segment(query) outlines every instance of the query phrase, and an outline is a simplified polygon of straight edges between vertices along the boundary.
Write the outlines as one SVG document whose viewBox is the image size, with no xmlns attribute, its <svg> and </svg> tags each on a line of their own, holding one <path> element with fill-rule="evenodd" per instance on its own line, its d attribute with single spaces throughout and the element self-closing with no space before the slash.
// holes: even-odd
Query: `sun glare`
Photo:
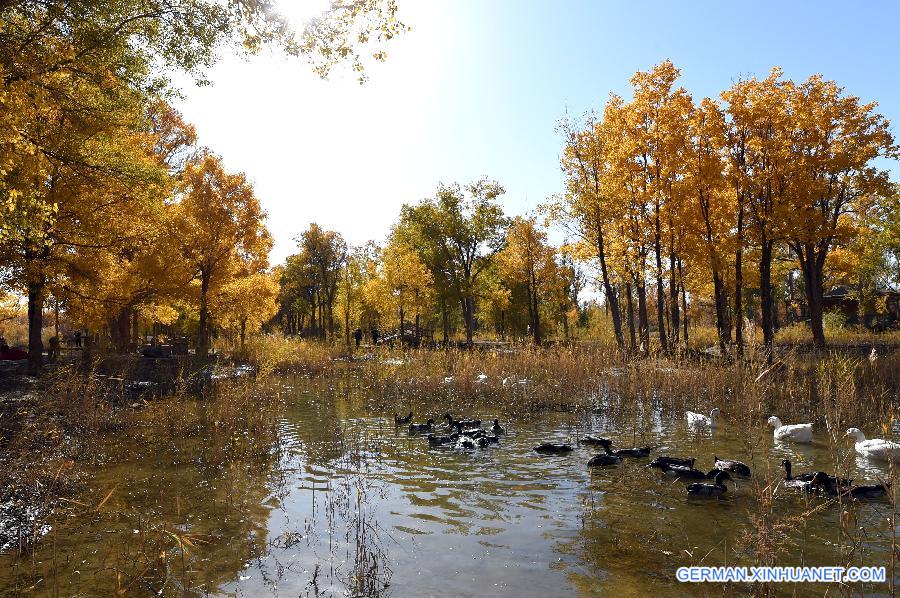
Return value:
<svg viewBox="0 0 900 598">
<path fill-rule="evenodd" d="M 330 0 L 280 0 L 277 4 L 277 10 L 293 24 L 298 29 L 303 27 L 312 19 L 320 15 L 327 10 L 330 4 Z"/>
</svg>

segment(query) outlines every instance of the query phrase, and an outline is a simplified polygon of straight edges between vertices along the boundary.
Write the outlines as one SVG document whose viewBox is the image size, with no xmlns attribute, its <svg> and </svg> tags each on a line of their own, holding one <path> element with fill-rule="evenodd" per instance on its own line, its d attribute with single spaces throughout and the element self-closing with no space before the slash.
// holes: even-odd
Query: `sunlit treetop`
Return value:
<svg viewBox="0 0 900 598">
<path fill-rule="evenodd" d="M 395 0 L 354 0 L 334 1 L 329 8 L 298 32 L 278 11 L 273 0 L 21 0 L 0 0 L 3 28 L 0 38 L 0 62 L 4 83 L 39 78 L 58 71 L 67 71 L 78 77 L 82 71 L 81 64 L 105 64 L 111 76 L 127 78 L 133 82 L 158 89 L 166 81 L 169 69 L 182 70 L 202 82 L 206 70 L 216 61 L 219 50 L 231 48 L 255 53 L 265 46 L 279 47 L 287 53 L 307 58 L 315 72 L 324 77 L 338 64 L 348 64 L 364 79 L 365 61 L 385 59 L 384 43 L 408 29 L 398 19 Z"/>
</svg>

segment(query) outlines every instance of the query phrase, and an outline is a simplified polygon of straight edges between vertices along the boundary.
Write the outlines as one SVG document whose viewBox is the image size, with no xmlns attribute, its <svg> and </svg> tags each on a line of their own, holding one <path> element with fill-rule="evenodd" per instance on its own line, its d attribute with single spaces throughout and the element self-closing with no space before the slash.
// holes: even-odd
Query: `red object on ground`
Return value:
<svg viewBox="0 0 900 598">
<path fill-rule="evenodd" d="M 23 360 L 28 358 L 28 352 L 15 348 L 7 348 L 0 350 L 0 360 Z"/>
</svg>

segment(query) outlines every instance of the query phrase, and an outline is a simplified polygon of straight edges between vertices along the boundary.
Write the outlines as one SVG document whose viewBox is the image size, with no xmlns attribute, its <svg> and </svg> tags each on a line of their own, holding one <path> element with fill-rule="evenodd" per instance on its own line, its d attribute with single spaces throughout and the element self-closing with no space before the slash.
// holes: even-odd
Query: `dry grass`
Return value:
<svg viewBox="0 0 900 598">
<path fill-rule="evenodd" d="M 389 350 L 385 348 L 350 356 L 337 349 L 316 342 L 268 339 L 257 350 L 255 361 L 261 369 L 311 376 L 328 385 L 332 379 L 366 390 L 374 411 L 405 413 L 414 408 L 434 404 L 452 412 L 468 411 L 473 402 L 492 407 L 499 413 L 510 415 L 546 410 L 584 411 L 603 406 L 626 408 L 650 401 L 663 411 L 687 409 L 705 411 L 718 406 L 726 418 L 758 427 L 773 413 L 787 421 L 814 421 L 837 433 L 851 426 L 880 430 L 897 416 L 893 398 L 900 387 L 900 351 L 895 350 L 872 360 L 837 350 L 826 354 L 787 353 L 770 368 L 760 355 L 751 350 L 743 362 L 656 357 L 634 360 L 605 345 L 561 345 L 538 349 L 527 345 L 519 348 L 469 351 Z"/>
<path fill-rule="evenodd" d="M 831 348 L 854 347 L 900 347 L 900 330 L 895 330 L 877 333 L 860 326 L 846 326 L 836 322 L 832 319 L 825 322 L 825 338 Z M 793 348 L 810 348 L 814 344 L 808 323 L 795 323 L 779 328 L 775 334 L 775 344 L 782 350 L 789 350 Z M 695 326 L 690 329 L 690 346 L 699 350 L 718 346 L 718 335 L 715 326 Z M 744 331 L 744 339 L 748 346 L 759 345 L 763 342 L 761 329 L 754 325 Z"/>
<path fill-rule="evenodd" d="M 260 335 L 250 339 L 246 344 L 244 350 L 238 353 L 238 358 L 256 366 L 259 379 L 276 372 L 290 372 L 311 375 L 318 373 L 330 366 L 335 358 L 347 355 L 346 349 L 321 342 L 285 337 L 278 335 Z"/>
<path fill-rule="evenodd" d="M 880 345 L 895 346 L 900 345 L 900 330 L 896 330 L 878 333 L 873 332 L 863 327 L 853 327 L 833 324 L 829 326 L 826 321 L 825 334 L 827 342 L 833 346 L 862 345 Z M 797 323 L 782 328 L 777 331 L 775 339 L 777 344 L 790 345 L 812 345 L 812 336 L 808 325 L 801 323 Z"/>
<path fill-rule="evenodd" d="M 854 478 L 855 453 L 843 434 L 848 427 L 860 427 L 881 437 L 890 437 L 892 424 L 897 416 L 895 398 L 899 382 L 900 352 L 896 351 L 873 361 L 837 351 L 824 356 L 789 354 L 764 376 L 746 376 L 739 402 L 744 412 L 738 417 L 731 416 L 744 431 L 745 444 L 744 453 L 755 474 L 749 486 L 752 506 L 748 510 L 751 525 L 744 531 L 735 549 L 737 557 L 759 566 L 796 565 L 796 556 L 783 560 L 788 555 L 795 555 L 801 544 L 826 540 L 839 547 L 840 561 L 834 564 L 846 566 L 887 565 L 891 577 L 896 561 L 896 551 L 894 547 L 877 555 L 870 550 L 873 537 L 883 533 L 881 522 L 857 520 L 862 506 L 859 502 L 841 498 L 799 497 L 790 503 L 800 509 L 785 509 L 778 496 L 791 492 L 781 486 L 782 472 L 768 459 L 766 446 L 757 446 L 758 430 L 768 415 L 776 414 L 788 421 L 810 421 L 816 423 L 816 429 L 829 437 L 831 464 L 829 470 L 843 477 Z M 779 595 L 786 589 L 775 584 L 759 584 L 745 589 L 748 595 L 759 596 Z M 836 513 L 836 520 L 827 529 L 806 527 L 812 515 L 821 512 Z M 839 592 L 865 594 L 874 590 L 861 584 L 855 588 L 843 587 Z M 895 497 L 891 496 L 889 520 L 896 519 Z M 888 480 L 894 482 L 895 476 L 892 470 Z"/>
</svg>

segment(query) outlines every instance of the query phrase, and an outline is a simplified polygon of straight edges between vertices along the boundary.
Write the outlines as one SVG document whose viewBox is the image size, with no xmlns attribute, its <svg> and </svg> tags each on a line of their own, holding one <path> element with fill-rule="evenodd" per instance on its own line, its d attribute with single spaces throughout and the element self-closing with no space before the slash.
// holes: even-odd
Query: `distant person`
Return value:
<svg viewBox="0 0 900 598">
<path fill-rule="evenodd" d="M 82 334 L 80 330 L 76 330 L 73 335 L 74 343 L 75 348 L 81 348 L 82 346 Z"/>
<path fill-rule="evenodd" d="M 371 333 L 372 341 L 373 345 L 377 345 L 379 341 L 380 334 L 378 329 L 377 328 L 373 328 L 371 329 Z"/>
<path fill-rule="evenodd" d="M 353 335 L 355 342 L 356 348 L 359 348 L 362 340 L 363 334 L 361 329 L 359 328 L 358 328 L 354 330 Z"/>
</svg>

